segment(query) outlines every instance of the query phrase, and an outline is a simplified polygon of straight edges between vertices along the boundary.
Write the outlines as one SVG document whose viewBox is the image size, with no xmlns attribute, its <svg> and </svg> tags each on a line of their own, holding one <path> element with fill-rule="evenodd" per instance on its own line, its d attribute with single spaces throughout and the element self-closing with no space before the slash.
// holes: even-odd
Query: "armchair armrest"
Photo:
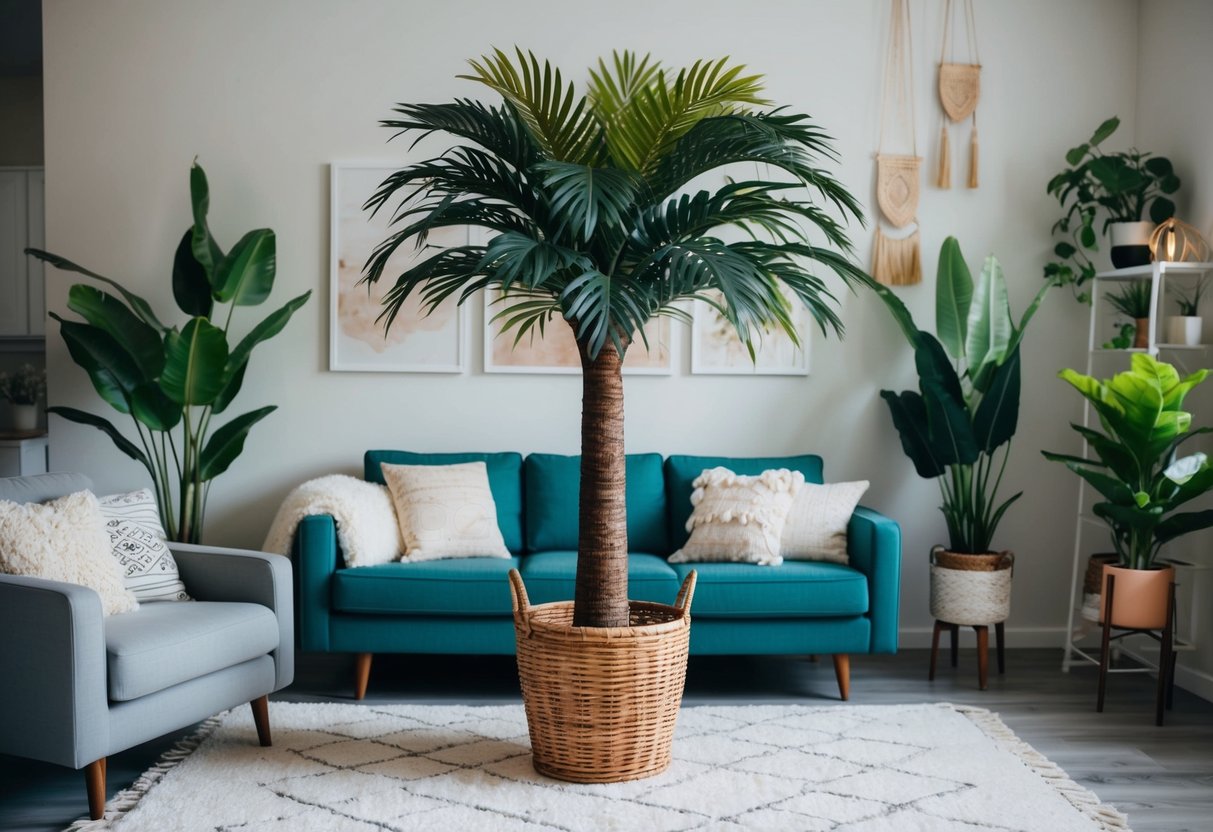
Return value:
<svg viewBox="0 0 1213 832">
<path fill-rule="evenodd" d="M 341 562 L 334 518 L 329 515 L 304 516 L 297 529 L 292 549 L 296 569 L 297 587 L 296 597 L 299 632 L 299 648 L 309 651 L 328 651 L 330 647 L 330 624 L 331 578 Z"/>
<path fill-rule="evenodd" d="M 896 522 L 869 508 L 858 506 L 852 516 L 848 530 L 848 551 L 851 565 L 867 575 L 869 587 L 869 614 L 871 621 L 871 653 L 892 653 L 897 651 L 898 634 L 901 560 L 901 530 Z"/>
<path fill-rule="evenodd" d="M 77 768 L 108 755 L 109 738 L 106 653 L 101 602 L 97 592 L 79 585 L 23 576 L 0 575 L 0 708 L 0 751 Z"/>
<path fill-rule="evenodd" d="M 285 556 L 255 551 L 171 542 L 169 546 L 178 565 L 181 577 L 188 593 L 199 601 L 222 601 L 258 603 L 274 611 L 279 627 L 279 646 L 273 653 L 276 671 L 275 690 L 283 688 L 293 680 L 294 666 L 294 617 L 292 595 L 291 563 Z"/>
</svg>

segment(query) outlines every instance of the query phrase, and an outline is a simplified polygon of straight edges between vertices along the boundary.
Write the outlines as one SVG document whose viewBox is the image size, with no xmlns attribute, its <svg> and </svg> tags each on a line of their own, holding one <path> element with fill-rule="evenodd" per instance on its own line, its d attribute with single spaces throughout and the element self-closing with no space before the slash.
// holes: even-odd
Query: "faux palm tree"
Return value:
<svg viewBox="0 0 1213 832">
<path fill-rule="evenodd" d="M 716 307 L 752 351 L 754 334 L 774 326 L 799 343 L 790 304 L 804 303 L 823 331 L 843 332 L 822 270 L 853 286 L 870 280 L 848 257 L 851 247 L 842 223 L 863 217 L 855 198 L 819 164 L 836 158 L 829 137 L 806 116 L 772 108 L 761 96 L 763 79 L 722 58 L 671 72 L 649 58 L 623 52 L 591 69 L 587 96 L 579 95 L 558 69 L 519 49 L 512 57 L 498 50 L 471 63 L 473 79 L 501 94 L 499 106 L 466 99 L 440 104 L 400 104 L 384 125 L 406 135 L 448 134 L 456 143 L 437 157 L 410 164 L 390 176 L 365 207 L 377 211 L 389 205 L 399 229 L 379 245 L 366 267 L 365 280 L 379 282 L 391 255 L 406 243 L 423 247 L 432 228 L 474 226 L 490 234 L 487 244 L 435 249 L 401 275 L 386 295 L 381 320 L 389 328 L 408 296 L 418 293 L 428 314 L 453 295 L 461 303 L 482 289 L 502 292 L 500 320 L 520 338 L 539 333 L 557 317 L 573 328 L 583 367 L 582 452 L 574 626 L 628 626 L 622 359 L 654 316 L 688 317 L 676 303 L 695 298 Z M 692 191 L 692 182 L 713 172 L 719 185 Z"/>
</svg>

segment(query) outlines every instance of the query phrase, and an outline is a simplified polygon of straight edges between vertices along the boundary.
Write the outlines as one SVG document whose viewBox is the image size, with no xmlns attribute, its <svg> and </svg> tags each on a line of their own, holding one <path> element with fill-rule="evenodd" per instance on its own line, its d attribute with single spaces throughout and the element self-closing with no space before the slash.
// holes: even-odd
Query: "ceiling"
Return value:
<svg viewBox="0 0 1213 832">
<path fill-rule="evenodd" d="M 34 76 L 42 74 L 41 0 L 0 0 L 0 76 Z"/>
</svg>

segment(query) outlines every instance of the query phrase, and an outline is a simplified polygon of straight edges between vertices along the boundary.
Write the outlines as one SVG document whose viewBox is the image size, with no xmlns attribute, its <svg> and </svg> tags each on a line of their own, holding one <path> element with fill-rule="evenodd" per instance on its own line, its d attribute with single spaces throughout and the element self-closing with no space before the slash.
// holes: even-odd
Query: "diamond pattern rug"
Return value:
<svg viewBox="0 0 1213 832">
<path fill-rule="evenodd" d="M 490 707 L 271 703 L 273 748 L 259 748 L 248 707 L 218 716 L 168 754 L 132 788 L 114 798 L 101 822 L 78 821 L 73 830 L 268 832 L 412 832 L 416 830 L 574 832 L 585 830 L 698 830 L 718 832 L 753 830 L 933 832 L 1127 830 L 1126 818 L 1068 779 L 1064 772 L 1014 736 L 996 716 L 984 710 L 947 705 L 879 706 L 697 706 L 681 710 L 670 769 L 656 777 L 622 784 L 574 785 L 546 778 L 533 770 L 522 705 Z"/>
</svg>

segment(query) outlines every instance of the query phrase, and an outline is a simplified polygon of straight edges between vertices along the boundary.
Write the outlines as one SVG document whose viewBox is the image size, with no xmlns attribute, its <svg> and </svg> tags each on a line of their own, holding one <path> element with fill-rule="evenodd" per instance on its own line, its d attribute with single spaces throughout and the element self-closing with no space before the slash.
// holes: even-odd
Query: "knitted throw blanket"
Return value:
<svg viewBox="0 0 1213 832">
<path fill-rule="evenodd" d="M 296 530 L 303 518 L 310 515 L 329 514 L 335 519 L 337 539 L 348 567 L 365 566 L 393 561 L 400 557 L 403 547 L 395 510 L 388 489 L 384 486 L 345 475 L 328 475 L 304 483 L 289 493 L 278 510 L 263 546 L 264 551 L 289 555 Z"/>
</svg>

